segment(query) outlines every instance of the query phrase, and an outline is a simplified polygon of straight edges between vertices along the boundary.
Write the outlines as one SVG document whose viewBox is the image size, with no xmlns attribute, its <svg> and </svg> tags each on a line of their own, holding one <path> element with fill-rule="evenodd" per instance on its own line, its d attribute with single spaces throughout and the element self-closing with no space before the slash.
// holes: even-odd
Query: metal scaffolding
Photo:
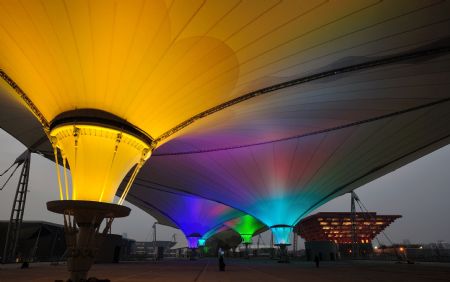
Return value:
<svg viewBox="0 0 450 282">
<path fill-rule="evenodd" d="M 18 157 L 15 161 L 13 165 L 17 165 L 16 169 L 22 164 L 22 168 L 15 195 L 12 208 L 6 236 L 5 245 L 2 259 L 2 263 L 10 262 L 15 260 L 16 256 L 17 245 L 19 240 L 21 224 L 22 224 L 24 211 L 25 209 L 26 198 L 28 190 L 29 177 L 31 152 L 27 150 Z"/>
</svg>

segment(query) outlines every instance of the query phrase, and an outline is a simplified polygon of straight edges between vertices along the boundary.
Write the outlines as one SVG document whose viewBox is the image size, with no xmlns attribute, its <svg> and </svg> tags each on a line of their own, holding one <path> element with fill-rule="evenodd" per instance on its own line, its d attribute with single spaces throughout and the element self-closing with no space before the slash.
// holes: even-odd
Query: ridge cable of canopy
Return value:
<svg viewBox="0 0 450 282">
<path fill-rule="evenodd" d="M 351 127 L 384 119 L 408 113 L 413 111 L 420 110 L 424 108 L 432 107 L 440 104 L 449 102 L 450 98 L 446 98 L 435 101 L 399 111 L 390 113 L 383 115 L 379 116 L 342 125 L 302 134 L 278 139 L 255 143 L 228 147 L 200 150 L 187 151 L 168 153 L 154 153 L 153 156 L 156 157 L 192 154 L 208 153 L 209 152 L 223 151 L 237 149 L 274 143 L 311 136 L 334 131 L 339 130 L 345 129 Z"/>
<path fill-rule="evenodd" d="M 43 127 L 45 132 L 48 133 L 49 127 L 50 127 L 50 123 L 48 121 L 42 113 L 24 91 L 15 83 L 11 77 L 9 77 L 0 67 L 0 76 L 20 97 L 25 104 L 26 106 L 33 114 L 36 117 Z"/>
</svg>

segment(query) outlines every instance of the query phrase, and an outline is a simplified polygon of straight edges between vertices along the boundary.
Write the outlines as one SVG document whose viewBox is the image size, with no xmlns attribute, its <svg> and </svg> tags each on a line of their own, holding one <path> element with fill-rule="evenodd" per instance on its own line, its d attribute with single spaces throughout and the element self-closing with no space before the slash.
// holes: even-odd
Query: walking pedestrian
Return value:
<svg viewBox="0 0 450 282">
<path fill-rule="evenodd" d="M 319 268 L 319 266 L 320 260 L 318 256 L 315 256 L 315 263 L 317 268 Z"/>
<path fill-rule="evenodd" d="M 224 254 L 224 250 L 223 252 L 222 248 L 219 248 L 218 252 L 219 264 L 219 270 L 221 271 L 225 271 Z"/>
</svg>

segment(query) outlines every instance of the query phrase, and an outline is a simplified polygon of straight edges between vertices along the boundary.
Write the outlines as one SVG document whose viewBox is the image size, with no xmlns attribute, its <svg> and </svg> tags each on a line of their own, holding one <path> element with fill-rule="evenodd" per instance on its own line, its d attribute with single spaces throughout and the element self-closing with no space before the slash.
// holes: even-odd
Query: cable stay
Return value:
<svg viewBox="0 0 450 282">
<path fill-rule="evenodd" d="M 29 151 L 27 150 L 24 152 L 18 157 L 16 159 L 5 171 L 0 174 L 0 178 L 1 177 L 7 173 L 14 167 L 13 171 L 11 173 L 4 183 L 0 188 L 0 190 L 3 190 L 14 174 L 20 165 L 24 163 L 26 160 L 29 153 Z"/>
<path fill-rule="evenodd" d="M 14 162 L 8 169 L 3 172 L 0 176 L 1 177 L 5 174 L 14 166 L 15 166 L 15 167 L 9 176 L 6 180 L 4 184 L 0 187 L 0 190 L 3 190 L 9 182 L 12 177 L 16 171 L 19 166 L 19 165 Z"/>
<path fill-rule="evenodd" d="M 356 202 L 363 213 L 363 217 L 369 216 L 369 219 L 374 219 L 373 215 L 372 217 L 368 210 L 364 205 L 358 196 L 356 196 Z M 384 230 L 381 230 L 381 232 L 389 242 L 392 246 L 394 243 L 387 234 Z M 377 237 L 377 241 L 381 244 L 378 238 Z M 356 195 L 356 193 L 352 192 L 353 193 Z"/>
<path fill-rule="evenodd" d="M 353 223 L 353 218 L 355 218 L 356 220 L 355 203 L 356 203 L 362 212 L 362 216 L 364 220 L 376 220 L 376 219 L 369 211 L 359 198 L 354 191 L 351 192 L 352 206 L 352 225 Z M 394 243 L 388 235 L 385 230 L 381 230 L 380 234 L 384 236 L 391 246 L 394 246 Z M 356 234 L 356 229 L 352 229 L 352 248 L 357 247 Z M 380 246 L 383 245 L 377 235 L 375 238 Z M 396 256 L 401 259 L 403 257 L 398 254 L 396 249 L 394 248 Z"/>
<path fill-rule="evenodd" d="M 4 172 L 0 174 L 0 178 L 1 177 L 9 171 L 16 163 L 14 161 Z"/>
</svg>

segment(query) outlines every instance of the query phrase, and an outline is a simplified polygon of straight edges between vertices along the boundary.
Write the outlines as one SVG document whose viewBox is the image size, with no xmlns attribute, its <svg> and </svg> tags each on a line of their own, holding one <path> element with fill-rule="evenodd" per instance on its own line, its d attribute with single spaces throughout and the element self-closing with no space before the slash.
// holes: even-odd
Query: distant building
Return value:
<svg viewBox="0 0 450 282">
<path fill-rule="evenodd" d="M 25 261 L 50 261 L 54 262 L 62 260 L 66 260 L 66 244 L 63 225 L 41 221 L 22 221 L 19 238 L 16 249 L 16 254 L 13 260 L 18 262 Z M 127 259 L 134 250 L 134 240 L 124 239 L 120 235 L 112 234 L 103 235 L 99 233 L 98 237 L 103 237 L 101 246 L 96 255 L 96 262 L 116 262 Z M 0 258 L 3 254 L 5 244 L 9 221 L 0 221 Z"/>
<path fill-rule="evenodd" d="M 316 256 L 323 260 L 333 260 L 337 259 L 341 256 L 352 255 L 353 243 L 352 222 L 352 212 L 321 212 L 316 214 L 309 216 L 300 221 L 296 229 L 299 235 L 305 239 L 305 246 L 307 258 L 313 260 Z M 400 215 L 379 215 L 374 212 L 357 212 L 355 215 L 355 229 L 358 255 L 366 255 L 373 252 L 372 241 L 376 236 L 397 219 L 401 217 Z"/>
<path fill-rule="evenodd" d="M 437 248 L 440 249 L 450 249 L 450 245 L 449 243 L 442 240 L 439 240 L 437 243 Z"/>
<path fill-rule="evenodd" d="M 41 221 L 24 221 L 21 225 L 19 236 L 16 249 L 16 254 L 13 260 L 16 261 L 57 261 L 62 257 L 66 249 L 66 244 L 64 234 L 64 228 L 62 225 Z M 3 253 L 5 245 L 9 221 L 0 221 L 0 256 L 3 256 Z"/>
<path fill-rule="evenodd" d="M 177 243 L 172 241 L 158 241 L 154 242 L 153 241 L 149 242 L 135 242 L 134 247 L 134 251 L 132 255 L 135 259 L 139 259 L 154 258 L 156 252 L 158 258 L 161 259 L 165 256 L 175 256 L 175 251 L 172 252 L 171 249 Z"/>
</svg>

